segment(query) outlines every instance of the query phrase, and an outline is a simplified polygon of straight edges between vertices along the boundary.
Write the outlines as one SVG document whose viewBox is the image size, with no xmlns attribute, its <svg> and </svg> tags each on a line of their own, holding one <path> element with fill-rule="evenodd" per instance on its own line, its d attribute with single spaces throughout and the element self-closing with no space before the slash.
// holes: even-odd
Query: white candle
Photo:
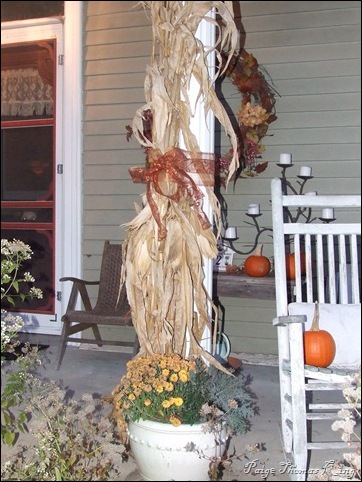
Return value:
<svg viewBox="0 0 362 482">
<path fill-rule="evenodd" d="M 300 169 L 300 171 L 299 176 L 308 177 L 310 177 L 312 173 L 312 168 L 308 166 L 302 166 Z"/>
<path fill-rule="evenodd" d="M 334 219 L 334 209 L 332 208 L 323 208 L 322 213 L 322 218 L 325 219 Z"/>
<path fill-rule="evenodd" d="M 292 163 L 292 155 L 288 153 L 283 153 L 281 154 L 280 155 L 280 159 L 279 163 L 283 165 L 291 165 Z"/>
<path fill-rule="evenodd" d="M 316 196 L 317 194 L 317 192 L 316 191 L 310 191 L 312 192 L 307 192 L 306 191 L 305 196 Z"/>
<path fill-rule="evenodd" d="M 233 239 L 237 238 L 236 229 L 236 227 L 228 227 L 225 232 L 225 239 Z"/>
<path fill-rule="evenodd" d="M 260 205 L 258 204 L 249 204 L 248 209 L 248 214 L 252 215 L 256 215 L 260 214 Z"/>
</svg>

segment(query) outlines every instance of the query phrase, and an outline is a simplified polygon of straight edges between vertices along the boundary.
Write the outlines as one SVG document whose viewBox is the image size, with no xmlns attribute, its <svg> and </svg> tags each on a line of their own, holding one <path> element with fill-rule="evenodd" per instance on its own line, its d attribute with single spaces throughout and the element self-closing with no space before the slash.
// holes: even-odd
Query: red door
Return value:
<svg viewBox="0 0 362 482">
<path fill-rule="evenodd" d="M 56 228 L 56 169 L 57 163 L 56 112 L 57 38 L 46 38 L 39 41 L 27 42 L 2 45 L 2 108 L 1 131 L 1 199 L 2 216 L 1 220 L 2 238 L 21 240 L 30 246 L 33 252 L 32 258 L 24 267 L 24 271 L 30 271 L 35 279 L 35 286 L 43 291 L 43 299 L 27 299 L 23 302 L 18 301 L 15 308 L 4 304 L 3 308 L 13 311 L 21 312 L 27 331 L 52 332 L 57 333 L 59 324 L 56 313 Z M 48 323 L 50 328 L 45 328 Z"/>
</svg>

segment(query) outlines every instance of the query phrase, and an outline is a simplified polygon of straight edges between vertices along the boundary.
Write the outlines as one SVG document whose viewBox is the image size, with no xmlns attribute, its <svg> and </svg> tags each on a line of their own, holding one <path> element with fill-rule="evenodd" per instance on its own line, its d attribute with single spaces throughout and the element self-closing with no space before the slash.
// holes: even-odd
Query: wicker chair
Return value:
<svg viewBox="0 0 362 482">
<path fill-rule="evenodd" d="M 122 261 L 122 254 L 121 245 L 105 241 L 99 281 L 88 281 L 72 277 L 62 277 L 60 281 L 71 281 L 73 284 L 66 312 L 62 317 L 63 327 L 61 335 L 57 370 L 60 368 L 68 342 L 95 344 L 99 346 L 105 345 L 126 346 L 133 347 L 133 356 L 138 352 L 139 347 L 137 335 L 134 342 L 102 339 L 97 325 L 133 326 L 125 286 L 120 290 L 120 276 Z M 92 308 L 87 288 L 88 285 L 99 285 L 96 305 Z M 94 339 L 73 337 L 73 335 L 89 328 L 93 331 Z M 84 308 L 80 310 L 75 309 L 79 294 Z"/>
</svg>

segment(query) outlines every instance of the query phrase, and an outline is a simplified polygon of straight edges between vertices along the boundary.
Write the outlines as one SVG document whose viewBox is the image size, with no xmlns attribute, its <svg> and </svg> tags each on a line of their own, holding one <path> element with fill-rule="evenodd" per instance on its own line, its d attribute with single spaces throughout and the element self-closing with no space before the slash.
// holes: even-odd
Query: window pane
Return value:
<svg viewBox="0 0 362 482">
<path fill-rule="evenodd" d="M 37 18 L 59 16 L 64 16 L 64 2 L 62 1 L 1 1 L 1 22 Z"/>
<path fill-rule="evenodd" d="M 53 174 L 52 170 L 53 144 L 53 126 L 39 126 L 37 127 L 7 128 L 2 130 L 1 135 L 1 162 L 2 174 L 1 197 L 2 201 L 45 200 L 53 200 Z"/>
<path fill-rule="evenodd" d="M 1 117 L 2 121 L 52 117 L 54 112 L 54 97 L 53 92 L 55 69 L 54 63 L 55 49 L 54 41 L 50 40 L 36 43 L 29 43 L 18 45 L 2 46 L 1 53 Z"/>
<path fill-rule="evenodd" d="M 1 222 L 4 223 L 53 223 L 53 208 L 33 208 L 35 207 L 27 208 L 17 207 L 15 208 L 2 208 L 1 213 Z"/>
</svg>

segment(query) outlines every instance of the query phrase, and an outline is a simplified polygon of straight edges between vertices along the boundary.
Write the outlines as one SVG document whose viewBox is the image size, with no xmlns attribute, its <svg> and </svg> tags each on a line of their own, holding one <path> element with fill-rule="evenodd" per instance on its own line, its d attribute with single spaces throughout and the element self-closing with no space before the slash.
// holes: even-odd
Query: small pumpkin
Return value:
<svg viewBox="0 0 362 482">
<path fill-rule="evenodd" d="M 295 254 L 296 253 L 291 253 L 287 255 L 286 256 L 286 275 L 288 280 L 294 280 L 296 276 Z M 305 274 L 306 270 L 306 257 L 304 252 L 300 252 L 300 261 L 301 275 Z"/>
<path fill-rule="evenodd" d="M 244 271 L 248 276 L 253 277 L 263 277 L 268 275 L 271 269 L 271 265 L 270 261 L 267 257 L 262 255 L 263 244 L 258 244 L 253 254 L 246 258 L 244 265 Z"/>
<path fill-rule="evenodd" d="M 304 360 L 307 365 L 311 365 L 319 367 L 328 367 L 333 362 L 336 352 L 336 346 L 335 341 L 331 334 L 328 331 L 319 329 L 319 307 L 318 302 L 315 302 L 315 309 L 312 324 L 310 330 L 305 331 L 303 335 L 304 337 Z"/>
</svg>

